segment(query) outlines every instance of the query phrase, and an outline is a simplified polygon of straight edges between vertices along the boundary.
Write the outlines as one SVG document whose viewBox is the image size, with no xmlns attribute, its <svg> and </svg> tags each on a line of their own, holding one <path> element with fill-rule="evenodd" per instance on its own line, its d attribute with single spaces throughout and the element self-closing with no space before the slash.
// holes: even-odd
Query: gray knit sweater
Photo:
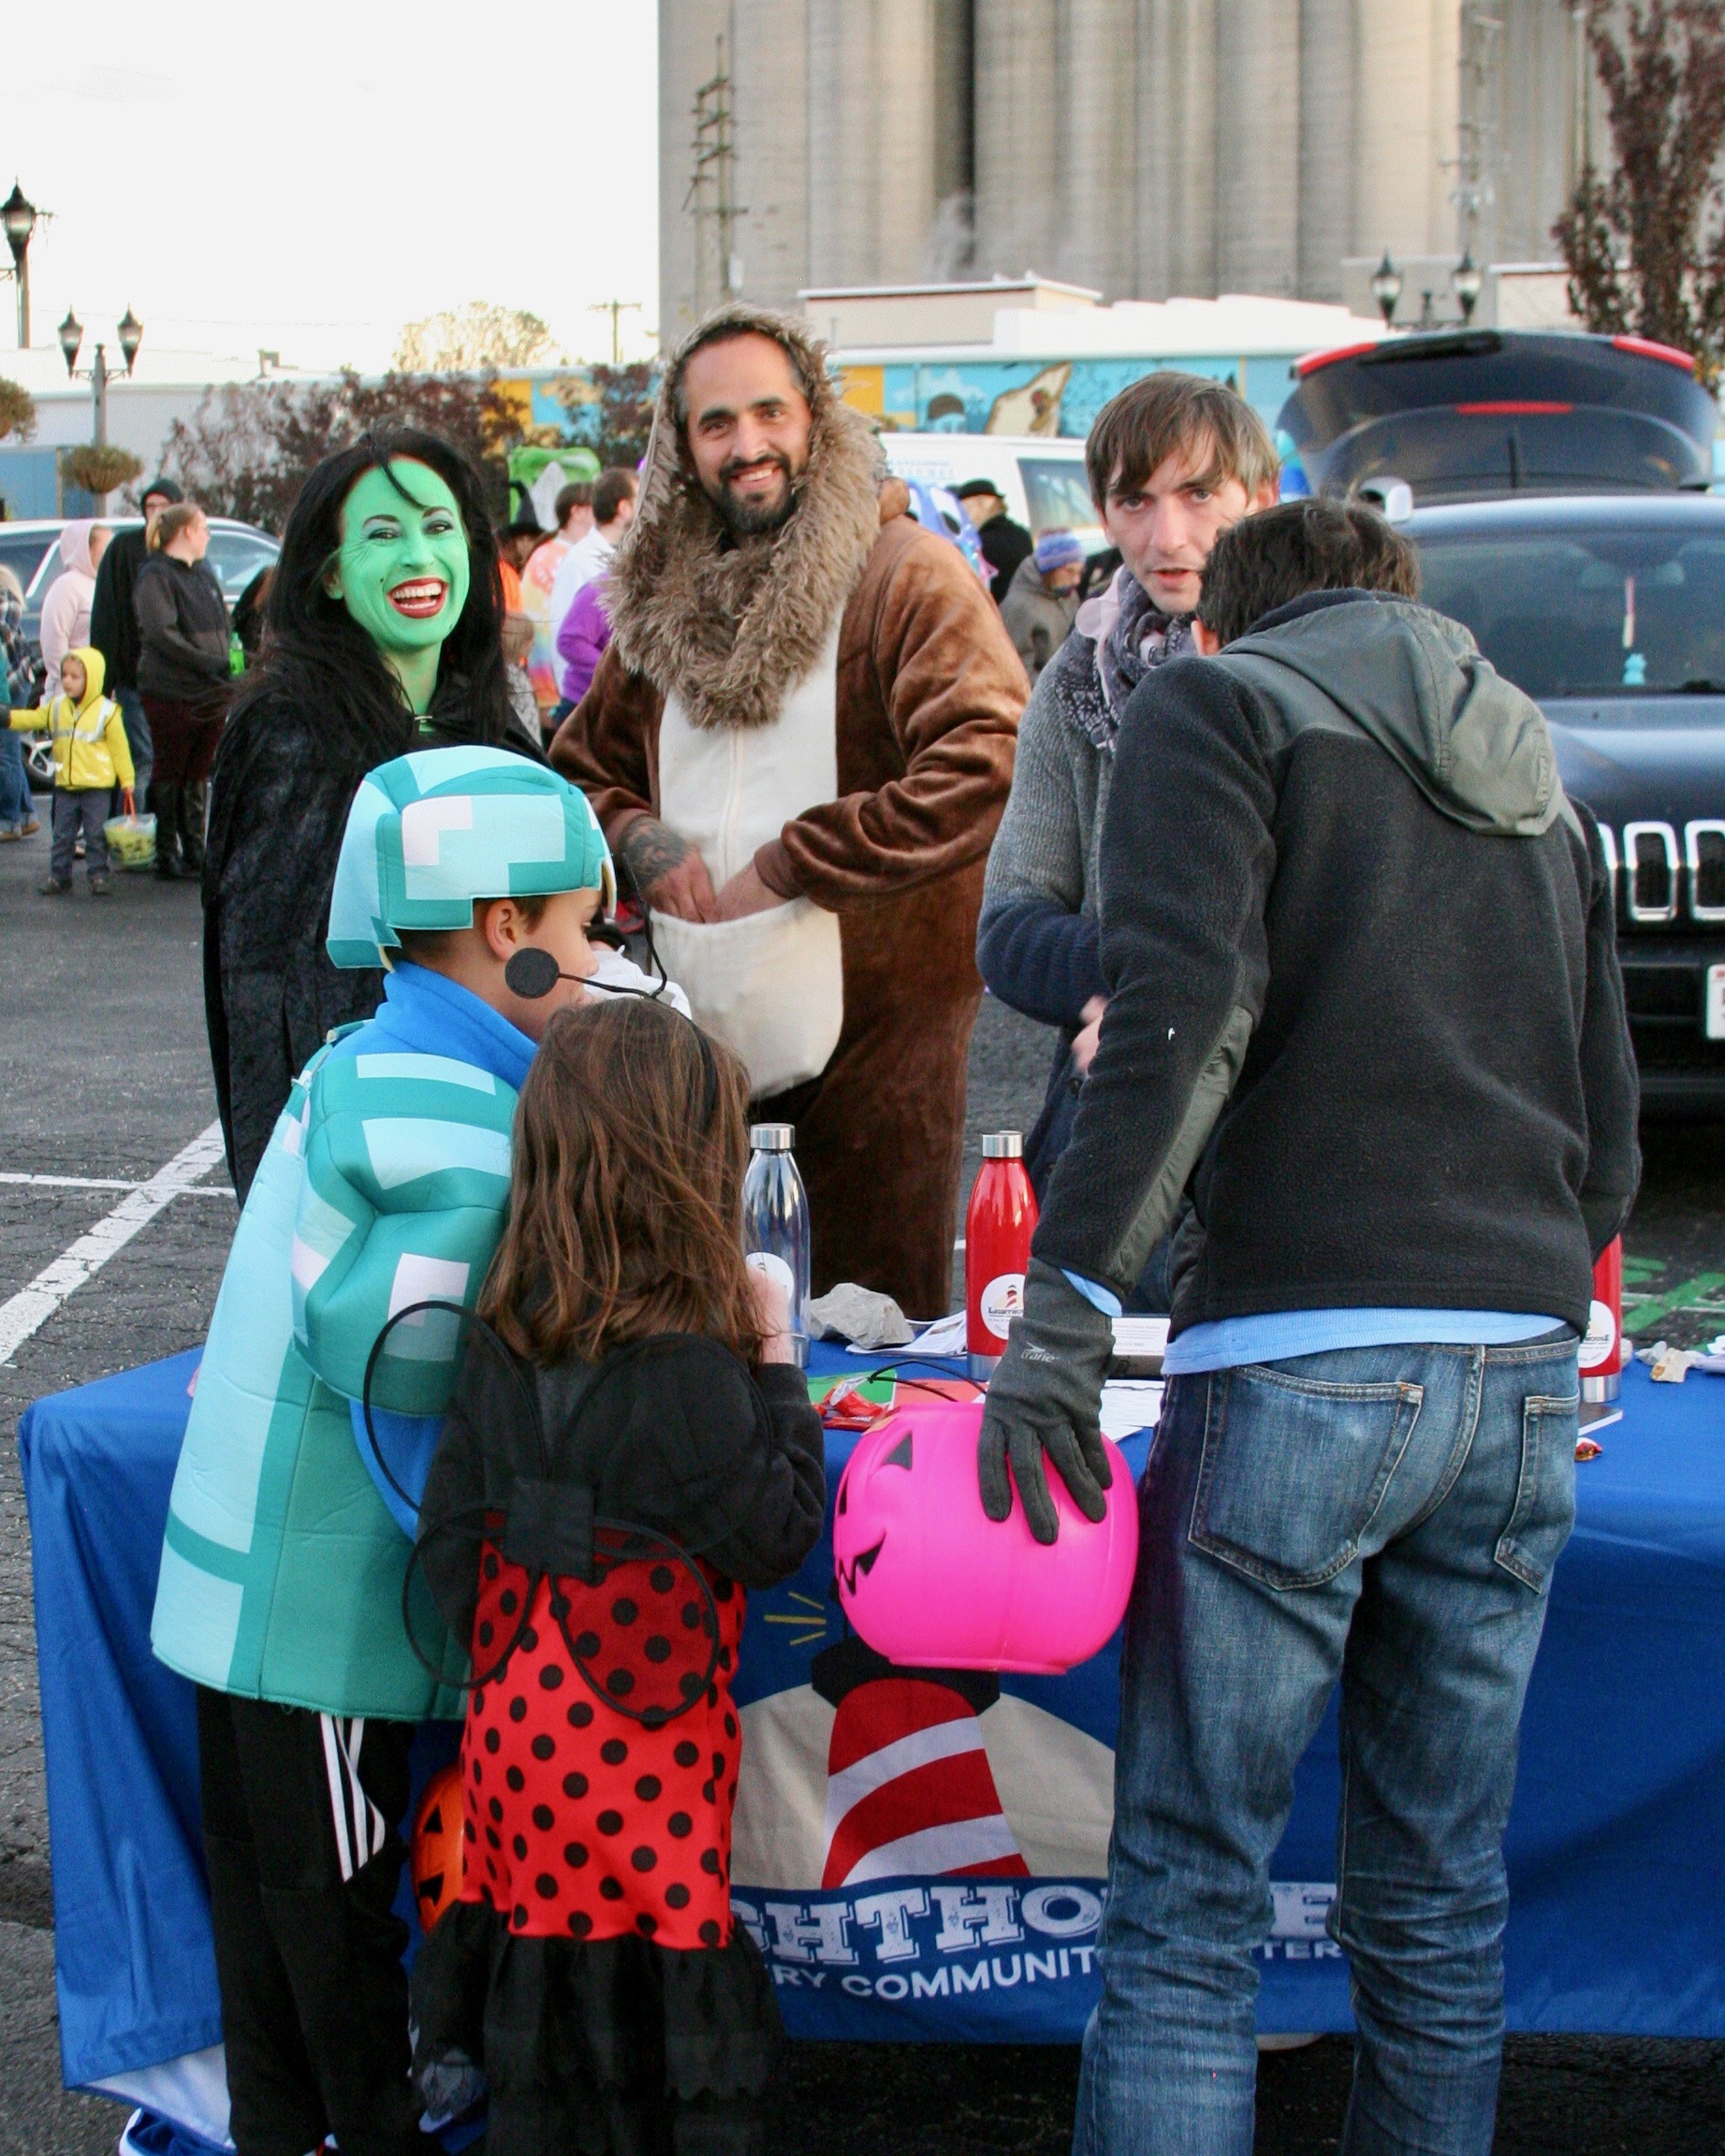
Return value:
<svg viewBox="0 0 1725 2156">
<path fill-rule="evenodd" d="M 1028 899 L 1052 901 L 1070 912 L 1097 913 L 1096 861 L 1113 764 L 1112 753 L 1098 747 L 1069 713 L 1060 692 L 1066 676 L 1069 694 L 1079 680 L 1094 674 L 1093 647 L 1086 636 L 1070 634 L 1038 680 L 1020 724 L 1012 791 L 987 866 L 983 917 L 1000 906 Z"/>
<path fill-rule="evenodd" d="M 1098 746 L 1076 717 L 1077 690 L 1094 681 L 1094 647 L 1075 631 L 1042 672 L 1021 721 L 1012 791 L 987 865 L 978 941 L 978 966 L 992 993 L 1009 1006 L 1039 1021 L 1074 1030 L 1087 999 L 1104 992 L 1098 954 L 1097 858 L 1114 758 L 1111 750 Z"/>
</svg>

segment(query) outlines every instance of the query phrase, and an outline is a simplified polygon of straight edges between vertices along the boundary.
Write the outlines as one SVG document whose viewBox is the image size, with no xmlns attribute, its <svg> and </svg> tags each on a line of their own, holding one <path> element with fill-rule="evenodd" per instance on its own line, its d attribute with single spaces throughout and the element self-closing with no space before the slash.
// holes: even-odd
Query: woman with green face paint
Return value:
<svg viewBox="0 0 1725 2156">
<path fill-rule="evenodd" d="M 480 478 L 465 457 L 434 436 L 405 429 L 366 438 L 315 468 L 291 511 L 270 590 L 261 662 L 247 672 L 214 770 L 204 885 L 206 1009 L 216 1089 L 234 1183 L 242 1201 L 294 1078 L 333 1027 L 369 1016 L 381 998 L 381 974 L 336 971 L 324 951 L 331 885 L 349 804 L 365 771 L 414 749 L 475 744 L 538 753 L 512 723 L 500 643 L 502 606 L 496 549 Z"/>
<path fill-rule="evenodd" d="M 325 575 L 325 588 L 373 642 L 421 721 L 432 704 L 444 642 L 467 604 L 471 578 L 467 537 L 455 494 L 436 472 L 422 462 L 406 462 L 372 468 L 356 481 L 342 507 L 342 543 Z"/>
</svg>

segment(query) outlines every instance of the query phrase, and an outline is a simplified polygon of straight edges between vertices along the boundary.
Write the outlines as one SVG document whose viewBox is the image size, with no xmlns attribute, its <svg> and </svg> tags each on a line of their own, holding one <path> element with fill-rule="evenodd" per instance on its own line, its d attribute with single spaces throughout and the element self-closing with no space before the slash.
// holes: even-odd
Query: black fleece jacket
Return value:
<svg viewBox="0 0 1725 2156">
<path fill-rule="evenodd" d="M 158 552 L 147 556 L 137 576 L 132 598 L 140 639 L 136 683 L 142 693 L 200 707 L 215 718 L 227 706 L 230 685 L 228 617 L 221 590 L 212 573 L 204 565 Z"/>
<path fill-rule="evenodd" d="M 661 1532 L 745 1588 L 770 1585 L 795 1572 L 820 1536 L 825 1509 L 824 1435 L 799 1368 L 767 1363 L 753 1373 L 712 1340 L 687 1334 L 665 1334 L 634 1349 L 612 1377 L 581 1362 L 540 1370 L 477 1333 L 471 1338 L 421 1504 L 418 1540 L 429 1585 L 456 1639 L 470 1646 L 486 1522 L 479 1505 L 505 1511 L 519 1480 L 584 1485 L 593 1492 L 595 1512 Z"/>
<path fill-rule="evenodd" d="M 113 695 L 122 688 L 136 689 L 140 646 L 134 599 L 137 578 L 148 556 L 145 530 L 140 527 L 124 529 L 112 538 L 98 567 L 92 606 L 90 643 L 103 653 L 105 663 L 105 690 Z"/>
<path fill-rule="evenodd" d="M 325 949 L 334 877 L 349 808 L 365 770 L 394 753 L 481 742 L 532 754 L 514 730 L 493 734 L 475 718 L 465 680 L 454 674 L 442 683 L 420 731 L 402 714 L 397 743 L 368 747 L 339 733 L 325 712 L 270 691 L 243 704 L 224 735 L 213 769 L 203 881 L 205 1006 L 216 1097 L 230 1173 L 242 1204 L 294 1079 L 332 1028 L 372 1016 L 383 998 L 381 970 L 336 969 Z"/>
<path fill-rule="evenodd" d="M 1593 819 L 1563 799 L 1542 717 L 1481 659 L 1467 631 L 1421 606 L 1360 592 L 1328 592 L 1279 610 L 1216 660 L 1184 659 L 1148 677 L 1125 711 L 1100 857 L 1102 959 L 1110 998 L 1098 1053 L 1034 1240 L 1037 1256 L 1125 1292 L 1189 1182 L 1191 1211 L 1176 1242 L 1173 1331 L 1220 1317 L 1327 1307 L 1439 1307 L 1553 1314 L 1586 1331 L 1593 1256 L 1622 1225 L 1638 1183 L 1637 1088 L 1618 971 L 1609 875 Z"/>
</svg>

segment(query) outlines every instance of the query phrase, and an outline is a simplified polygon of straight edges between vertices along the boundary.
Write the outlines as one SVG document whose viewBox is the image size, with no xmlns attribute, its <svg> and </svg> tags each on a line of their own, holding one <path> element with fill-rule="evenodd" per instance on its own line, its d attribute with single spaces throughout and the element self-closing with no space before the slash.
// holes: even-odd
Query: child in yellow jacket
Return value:
<svg viewBox="0 0 1725 2156">
<path fill-rule="evenodd" d="M 10 709 L 11 730 L 48 733 L 51 737 L 55 777 L 50 877 L 39 888 L 43 895 L 61 896 L 71 891 L 75 841 L 82 834 L 92 895 L 106 895 L 112 889 L 104 827 L 112 790 L 117 783 L 124 789 L 127 814 L 133 813 L 134 767 L 119 704 L 104 695 L 105 663 L 100 651 L 84 646 L 67 652 L 61 668 L 63 692 L 44 709 Z"/>
</svg>

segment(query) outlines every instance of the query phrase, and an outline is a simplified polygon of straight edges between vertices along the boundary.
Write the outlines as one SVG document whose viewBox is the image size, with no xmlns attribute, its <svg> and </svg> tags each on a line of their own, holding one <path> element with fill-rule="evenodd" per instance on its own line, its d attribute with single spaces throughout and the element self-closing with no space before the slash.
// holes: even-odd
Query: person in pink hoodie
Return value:
<svg viewBox="0 0 1725 2156">
<path fill-rule="evenodd" d="M 62 572 L 50 586 L 43 603 L 39 641 L 51 692 L 59 682 L 61 665 L 69 651 L 90 643 L 91 614 L 97 567 L 111 535 L 110 527 L 90 519 L 73 519 L 63 528 L 58 543 Z"/>
</svg>

